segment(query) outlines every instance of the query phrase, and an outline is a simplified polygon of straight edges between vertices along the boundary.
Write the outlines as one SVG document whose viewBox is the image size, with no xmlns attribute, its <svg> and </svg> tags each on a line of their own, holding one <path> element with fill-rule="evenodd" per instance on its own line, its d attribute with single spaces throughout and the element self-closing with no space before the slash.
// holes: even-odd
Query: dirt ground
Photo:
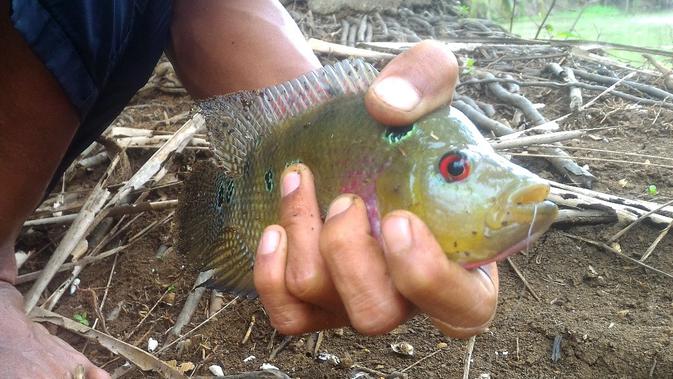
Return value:
<svg viewBox="0 0 673 379">
<path fill-rule="evenodd" d="M 497 315 L 489 330 L 475 339 L 469 378 L 673 378 L 673 280 L 642 268 L 584 242 L 567 237 L 571 234 L 603 242 L 622 228 L 616 225 L 553 227 L 530 251 L 516 255 L 513 260 L 540 299 L 534 298 L 508 263 L 499 263 L 501 286 Z M 197 367 L 187 375 L 209 375 L 208 366 L 219 363 L 227 374 L 256 370 L 264 363 L 271 363 L 294 378 L 355 378 L 359 367 L 365 367 L 372 378 L 400 371 L 412 378 L 459 378 L 463 376 L 467 341 L 447 339 L 433 328 L 427 317 L 421 314 L 386 336 L 364 337 L 347 328 L 324 332 L 319 352 L 337 355 L 341 364 L 315 358 L 308 348 L 314 341 L 310 335 L 296 337 L 272 359 L 270 353 L 284 338 L 273 333 L 259 301 L 238 301 L 193 334 L 180 352 L 170 348 L 160 356 L 164 361 L 191 362 Z M 110 334 L 145 349 L 150 336 L 163 346 L 198 272 L 191 262 L 171 249 L 159 259 L 156 252 L 172 245 L 172 223 L 166 221 L 126 249 L 116 260 L 112 256 L 83 270 L 79 292 L 64 296 L 54 311 L 69 318 L 84 312 L 91 323 L 96 317 L 88 288 L 94 290 L 99 300 L 107 292 L 103 316 L 117 310 L 118 315 L 105 323 Z M 610 126 L 614 129 L 594 133 L 601 138 L 573 140 L 566 145 L 654 155 L 673 159 L 673 111 L 652 107 L 641 107 L 607 96 L 588 110 L 585 117 L 562 123 L 565 129 Z M 596 178 L 594 190 L 663 203 L 673 198 L 672 168 L 581 159 L 591 156 L 642 162 L 640 158 L 579 150 L 571 151 L 581 165 L 587 164 Z M 183 122 L 160 123 L 164 119 L 189 111 L 194 104 L 185 94 L 170 94 L 154 89 L 136 98 L 114 125 L 161 130 L 176 130 Z M 25 229 L 18 246 L 22 250 L 43 250 L 22 267 L 21 274 L 40 269 L 66 229 L 66 225 Z M 662 227 L 642 224 L 618 240 L 623 253 L 639 259 L 659 233 Z M 92 361 L 113 372 L 125 360 L 60 329 L 57 333 L 83 351 Z M 522 92 L 534 102 L 547 104 L 543 111 L 548 120 L 565 113 L 568 100 L 556 90 L 523 88 Z M 646 263 L 673 274 L 673 238 L 666 236 Z M 81 191 L 81 199 L 106 167 L 77 172 L 65 191 Z M 183 178 L 187 165 L 208 155 L 205 151 L 188 150 L 176 158 L 167 181 Z M 147 212 L 130 225 L 124 236 L 133 236 L 154 221 L 163 220 L 171 211 Z M 543 160 L 531 158 L 518 162 L 548 178 L 564 182 Z M 180 184 L 150 191 L 150 200 L 176 198 Z M 210 297 L 207 293 L 185 332 L 206 319 Z M 138 167 L 153 153 L 151 149 L 131 149 L 129 155 L 133 169 Z M 392 351 L 391 344 L 406 342 L 414 346 L 414 356 L 402 356 Z M 498 118 L 511 120 L 512 113 L 486 95 L 472 95 L 496 105 Z M 158 377 L 134 369 L 125 378 Z M 247 343 L 241 343 L 254 316 L 255 322 Z M 560 339 L 560 353 L 552 360 L 554 340 Z M 60 274 L 49 287 L 51 291 L 67 276 Z M 651 195 L 644 189 L 655 183 L 659 194 Z M 648 158 L 664 165 L 671 162 L 658 158 Z M 146 315 L 143 324 L 129 335 Z"/>
</svg>

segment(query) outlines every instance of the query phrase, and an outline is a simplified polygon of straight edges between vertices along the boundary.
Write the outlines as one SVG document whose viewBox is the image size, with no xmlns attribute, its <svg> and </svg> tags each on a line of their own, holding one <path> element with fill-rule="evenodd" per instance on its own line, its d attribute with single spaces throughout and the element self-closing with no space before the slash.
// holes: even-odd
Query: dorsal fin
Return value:
<svg viewBox="0 0 673 379">
<path fill-rule="evenodd" d="M 332 65 L 323 67 L 303 75 L 293 80 L 260 90 L 238 92 L 209 99 L 200 103 L 201 112 L 205 117 L 210 139 L 214 152 L 227 175 L 234 176 L 241 174 L 248 154 L 253 151 L 257 143 L 272 130 L 289 118 L 296 117 L 336 98 L 346 95 L 364 94 L 377 74 L 376 68 L 361 60 L 345 60 Z"/>
</svg>

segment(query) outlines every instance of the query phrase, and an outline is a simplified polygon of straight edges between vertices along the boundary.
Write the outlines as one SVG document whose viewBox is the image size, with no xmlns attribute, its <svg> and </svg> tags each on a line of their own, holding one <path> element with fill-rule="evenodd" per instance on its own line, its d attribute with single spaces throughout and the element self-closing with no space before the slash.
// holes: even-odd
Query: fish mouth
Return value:
<svg viewBox="0 0 673 379">
<path fill-rule="evenodd" d="M 462 265 L 467 270 L 474 269 L 489 263 L 501 261 L 525 249 L 528 249 L 545 231 L 539 231 L 541 232 L 534 233 L 492 257 L 484 260 L 473 262 L 466 263 Z"/>
<path fill-rule="evenodd" d="M 494 243 L 503 244 L 508 247 L 496 254 L 486 259 L 477 261 L 463 263 L 462 266 L 467 269 L 472 269 L 483 265 L 489 263 L 503 260 L 516 253 L 529 248 L 551 225 L 555 220 L 558 213 L 558 209 L 556 205 L 550 201 L 545 200 L 537 203 L 519 204 L 512 210 L 512 220 L 516 219 L 516 222 L 499 229 L 491 232 L 489 237 Z"/>
</svg>

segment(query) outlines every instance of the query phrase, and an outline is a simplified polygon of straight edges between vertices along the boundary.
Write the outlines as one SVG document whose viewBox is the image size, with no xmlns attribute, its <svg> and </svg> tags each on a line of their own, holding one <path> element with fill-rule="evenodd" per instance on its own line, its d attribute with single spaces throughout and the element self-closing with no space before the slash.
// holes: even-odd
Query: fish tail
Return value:
<svg viewBox="0 0 673 379">
<path fill-rule="evenodd" d="M 177 251 L 194 259 L 206 269 L 214 269 L 213 278 L 200 285 L 251 298 L 255 296 L 252 274 L 254 258 L 241 238 L 236 226 L 230 224 L 234 194 L 234 179 L 227 176 L 221 168 L 209 161 L 195 163 L 192 174 L 185 180 L 185 187 L 181 194 L 176 214 L 177 238 Z"/>
</svg>

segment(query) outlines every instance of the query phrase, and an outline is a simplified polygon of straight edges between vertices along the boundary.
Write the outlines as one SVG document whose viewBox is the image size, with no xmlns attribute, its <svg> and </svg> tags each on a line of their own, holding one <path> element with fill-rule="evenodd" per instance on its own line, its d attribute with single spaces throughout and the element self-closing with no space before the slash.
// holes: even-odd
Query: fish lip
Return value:
<svg viewBox="0 0 673 379">
<path fill-rule="evenodd" d="M 468 270 L 475 269 L 481 266 L 494 262 L 501 261 L 508 258 L 516 253 L 521 251 L 529 246 L 535 242 L 544 232 L 540 231 L 534 233 L 499 253 L 495 256 L 484 260 L 462 264 L 462 267 Z"/>
<path fill-rule="evenodd" d="M 533 207 L 537 207 L 536 221 L 530 230 L 530 234 L 518 242 L 508 247 L 494 256 L 490 258 L 474 262 L 463 263 L 462 266 L 467 269 L 473 269 L 489 263 L 503 260 L 518 252 L 523 250 L 533 244 L 551 225 L 556 218 L 558 211 L 558 207 L 551 201 L 545 200 L 541 202 L 532 204 L 524 205 L 531 208 L 531 212 Z M 506 227 L 508 229 L 515 229 L 520 225 L 511 224 Z M 496 230 L 502 232 L 504 228 L 503 229 Z"/>
<path fill-rule="evenodd" d="M 539 202 L 518 204 L 512 207 L 515 212 L 520 214 L 522 213 L 531 215 L 535 214 L 535 218 L 541 217 L 545 219 L 549 217 L 555 218 L 558 212 L 558 207 L 552 202 L 548 200 L 544 200 Z M 537 225 L 541 223 L 536 222 Z M 530 221 L 533 221 L 532 217 Z"/>
<path fill-rule="evenodd" d="M 513 214 L 503 220 L 505 223 L 501 222 L 500 226 L 495 228 L 486 226 L 484 234 L 490 238 L 495 238 L 498 234 L 502 234 L 520 227 L 522 223 L 520 215 L 525 215 L 525 222 L 531 222 L 535 220 L 531 232 L 534 233 L 549 227 L 558 214 L 558 208 L 555 203 L 548 200 L 544 200 L 536 203 L 520 204 L 510 207 Z M 527 219 L 529 214 L 530 220 Z M 533 213 L 536 216 L 533 218 Z"/>
</svg>

